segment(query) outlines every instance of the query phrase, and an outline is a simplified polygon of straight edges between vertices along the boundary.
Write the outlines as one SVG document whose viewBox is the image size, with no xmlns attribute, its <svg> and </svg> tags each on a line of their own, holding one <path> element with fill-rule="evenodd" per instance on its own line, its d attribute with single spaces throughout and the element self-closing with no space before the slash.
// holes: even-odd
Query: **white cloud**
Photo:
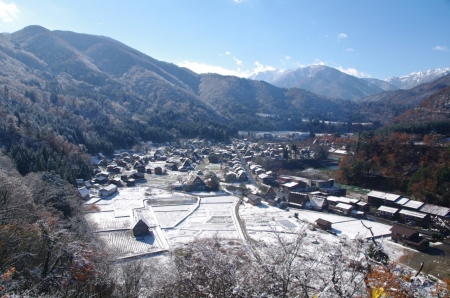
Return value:
<svg viewBox="0 0 450 298">
<path fill-rule="evenodd" d="M 243 0 L 234 0 L 235 3 L 239 3 L 244 1 Z"/>
<path fill-rule="evenodd" d="M 368 74 L 364 72 L 356 70 L 355 68 L 346 68 L 346 69 L 340 66 L 338 67 L 334 67 L 340 71 L 353 76 L 361 78 L 369 78 L 372 77 Z"/>
<path fill-rule="evenodd" d="M 271 66 L 265 65 L 262 64 L 257 61 L 255 61 L 255 68 L 253 70 L 254 74 L 256 72 L 260 72 L 270 70 L 275 70 L 275 68 Z"/>
<path fill-rule="evenodd" d="M 445 52 L 449 51 L 448 47 L 446 46 L 437 46 L 433 48 L 433 50 L 438 51 L 445 51 Z"/>
<path fill-rule="evenodd" d="M 312 64 L 310 65 L 326 65 L 326 63 L 322 61 L 321 60 L 316 58 Z"/>
<path fill-rule="evenodd" d="M 229 75 L 241 77 L 246 77 L 251 74 L 250 73 L 249 71 L 244 71 L 239 68 L 237 70 L 233 70 L 222 68 L 224 67 L 214 65 L 210 65 L 203 63 L 191 62 L 186 60 L 181 63 L 178 64 L 178 66 L 183 67 L 185 67 L 195 72 L 200 74 L 203 73 L 215 73 L 223 75 Z"/>
<path fill-rule="evenodd" d="M 242 61 L 238 59 L 233 55 L 233 58 L 236 63 L 238 66 L 242 65 Z"/>
<path fill-rule="evenodd" d="M 347 34 L 343 33 L 340 33 L 337 37 L 339 42 L 342 38 L 343 39 L 347 38 Z"/>
<path fill-rule="evenodd" d="M 13 17 L 15 19 L 17 19 L 17 14 L 21 12 L 20 11 L 14 2 L 7 4 L 0 0 L 0 18 L 4 23 L 13 21 Z"/>
<path fill-rule="evenodd" d="M 232 53 L 228 51 L 227 52 L 226 50 L 225 55 L 230 55 Z"/>
<path fill-rule="evenodd" d="M 288 62 L 291 58 L 290 56 L 286 55 L 285 58 Z"/>
<path fill-rule="evenodd" d="M 348 52 L 352 52 L 355 50 L 352 48 L 347 48 L 346 51 Z"/>
</svg>

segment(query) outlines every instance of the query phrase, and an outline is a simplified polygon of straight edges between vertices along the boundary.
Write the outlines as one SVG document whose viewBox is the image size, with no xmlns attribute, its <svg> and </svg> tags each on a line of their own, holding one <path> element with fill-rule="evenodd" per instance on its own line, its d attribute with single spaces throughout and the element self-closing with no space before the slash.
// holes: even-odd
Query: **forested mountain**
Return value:
<svg viewBox="0 0 450 298">
<path fill-rule="evenodd" d="M 30 26 L 12 34 L 0 34 L 0 55 L 1 59 L 0 82 L 3 86 L 2 103 L 5 115 L 15 115 L 18 126 L 24 121 L 41 130 L 46 125 L 58 134 L 62 133 L 65 140 L 75 145 L 84 144 L 90 152 L 100 151 L 111 152 L 113 147 L 129 146 L 140 140 L 165 141 L 179 136 L 192 137 L 211 137 L 219 140 L 236 133 L 238 129 L 268 128 L 272 129 L 305 128 L 301 122 L 295 123 L 286 118 L 317 117 L 324 114 L 332 120 L 346 120 L 349 113 L 348 103 L 337 100 L 333 100 L 304 91 L 290 91 L 263 83 L 249 80 L 210 74 L 200 75 L 170 63 L 158 61 L 110 38 L 62 31 L 51 31 L 38 26 Z M 261 113 L 283 115 L 282 119 L 260 117 Z M 73 128 L 70 132 L 65 128 L 55 127 L 55 122 Z"/>
</svg>

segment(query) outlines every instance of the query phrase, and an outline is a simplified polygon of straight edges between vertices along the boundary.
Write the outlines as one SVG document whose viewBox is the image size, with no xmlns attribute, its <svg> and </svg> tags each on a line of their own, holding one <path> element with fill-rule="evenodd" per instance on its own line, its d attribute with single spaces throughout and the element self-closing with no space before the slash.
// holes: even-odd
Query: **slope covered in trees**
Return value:
<svg viewBox="0 0 450 298">
<path fill-rule="evenodd" d="M 425 134 L 422 142 L 416 143 L 418 135 L 396 132 L 386 135 L 382 134 L 366 133 L 361 133 L 350 146 L 354 154 L 345 157 L 339 165 L 337 179 L 344 183 L 379 189 L 384 187 L 386 191 L 399 191 L 411 195 L 417 200 L 450 207 L 450 196 L 448 190 L 450 186 L 450 168 L 449 163 L 450 149 L 439 142 L 439 137 L 434 133 Z"/>
</svg>

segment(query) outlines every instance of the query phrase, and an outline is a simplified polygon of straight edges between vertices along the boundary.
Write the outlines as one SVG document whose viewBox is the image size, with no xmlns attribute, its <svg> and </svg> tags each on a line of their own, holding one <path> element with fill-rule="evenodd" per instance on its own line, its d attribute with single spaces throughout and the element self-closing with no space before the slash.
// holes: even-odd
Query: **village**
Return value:
<svg viewBox="0 0 450 298">
<path fill-rule="evenodd" d="M 100 154 L 90 159 L 97 172 L 91 181 L 79 181 L 79 191 L 85 200 L 86 218 L 99 238 L 118 260 L 133 260 L 140 257 L 157 256 L 174 248 L 201 238 L 239 239 L 243 241 L 273 241 L 275 233 L 292 234 L 307 231 L 312 242 L 337 243 L 343 239 L 376 239 L 391 253 L 394 260 L 409 251 L 426 251 L 430 247 L 441 243 L 423 231 L 435 231 L 434 235 L 448 236 L 450 209 L 405 198 L 399 195 L 370 190 L 365 194 L 347 194 L 347 189 L 337 185 L 333 179 L 314 179 L 280 174 L 266 170 L 255 162 L 260 157 L 269 157 L 274 162 L 280 161 L 285 147 L 282 143 L 268 143 L 260 144 L 237 139 L 231 144 L 189 140 L 176 144 L 148 144 L 139 152 L 123 150 L 117 151 L 113 157 L 108 158 Z M 302 158 L 309 158 L 315 154 L 310 148 L 300 148 L 298 154 Z M 435 267 L 437 272 L 448 272 L 445 259 Z M 330 152 L 344 149 L 330 147 Z"/>
</svg>

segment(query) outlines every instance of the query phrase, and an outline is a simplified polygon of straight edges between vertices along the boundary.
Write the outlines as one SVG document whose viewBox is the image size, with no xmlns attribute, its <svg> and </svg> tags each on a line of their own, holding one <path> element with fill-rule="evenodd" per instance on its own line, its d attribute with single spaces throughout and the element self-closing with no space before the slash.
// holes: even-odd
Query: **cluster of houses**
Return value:
<svg viewBox="0 0 450 298">
<path fill-rule="evenodd" d="M 96 193 L 100 196 L 109 196 L 115 193 L 118 187 L 125 186 L 129 187 L 134 186 L 136 182 L 146 180 L 146 174 L 162 175 L 169 171 L 191 172 L 195 170 L 196 165 L 203 160 L 205 154 L 209 154 L 211 150 L 210 145 L 213 144 L 193 141 L 187 141 L 182 144 L 178 144 L 171 146 L 160 147 L 145 154 L 134 154 L 127 152 L 116 153 L 110 161 L 100 153 L 98 156 L 92 158 L 91 162 L 95 169 L 93 180 L 85 181 L 77 178 L 79 192 L 83 198 L 87 199 L 92 193 Z M 186 190 L 203 190 L 206 185 L 198 175 L 193 173 L 188 176 L 183 186 Z M 151 166 L 151 162 L 164 161 L 156 166 Z M 95 189 L 95 191 L 90 190 Z"/>
<path fill-rule="evenodd" d="M 368 195 L 368 202 L 374 206 L 378 207 L 377 215 L 380 217 L 405 223 L 411 225 L 420 226 L 426 228 L 433 226 L 436 220 L 450 223 L 450 208 L 440 206 L 426 203 L 406 198 L 400 195 L 387 193 L 376 191 L 371 191 Z"/>
</svg>

